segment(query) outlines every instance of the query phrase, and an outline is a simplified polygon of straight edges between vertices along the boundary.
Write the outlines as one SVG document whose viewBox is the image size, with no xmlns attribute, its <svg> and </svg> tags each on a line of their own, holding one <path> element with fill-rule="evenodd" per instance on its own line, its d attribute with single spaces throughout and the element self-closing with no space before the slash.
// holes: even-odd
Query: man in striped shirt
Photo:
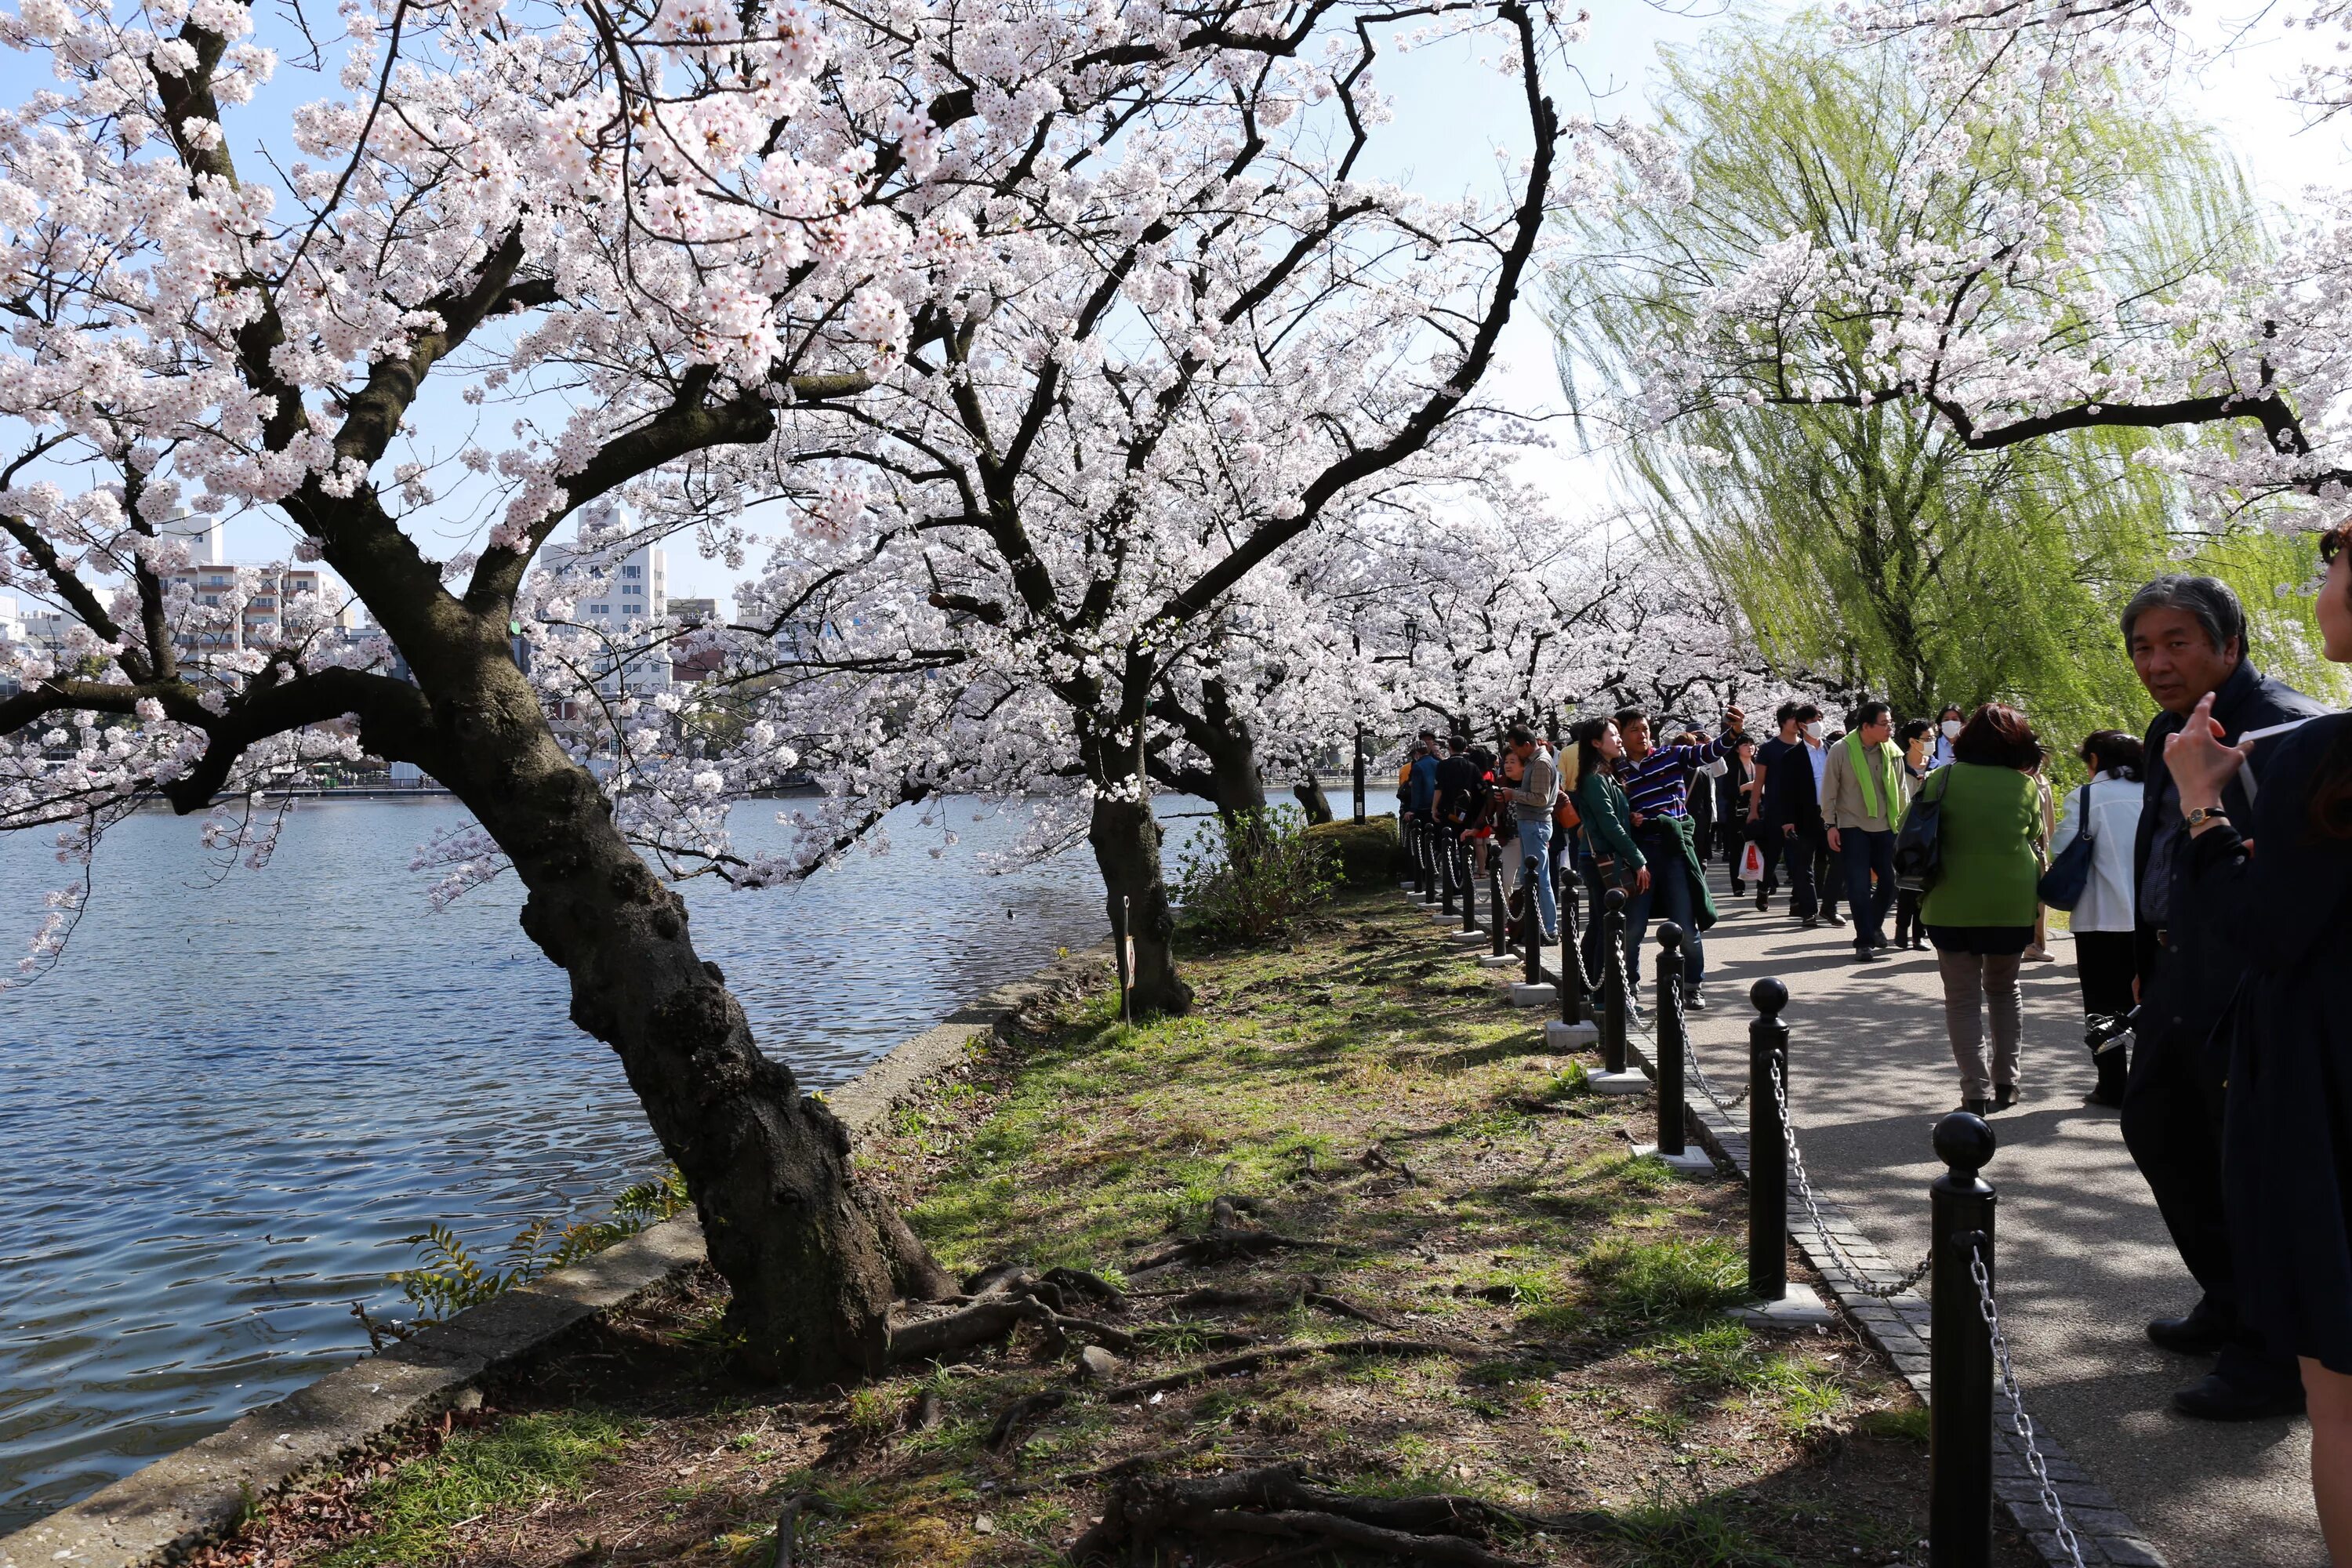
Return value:
<svg viewBox="0 0 2352 1568">
<path fill-rule="evenodd" d="M 1644 979 L 1649 974 L 1640 964 L 1642 943 L 1654 913 L 1678 925 L 1684 933 L 1684 996 L 1686 1008 L 1705 1010 L 1703 927 L 1714 923 L 1715 913 L 1697 855 L 1688 807 L 1688 787 L 1692 770 L 1734 752 L 1744 731 L 1744 710 L 1733 706 L 1727 712 L 1721 735 L 1704 744 L 1653 746 L 1651 715 L 1640 709 L 1623 709 L 1613 716 L 1625 749 L 1615 773 L 1630 802 L 1635 840 L 1653 873 L 1648 889 L 1634 895 L 1626 909 L 1629 978 Z"/>
</svg>

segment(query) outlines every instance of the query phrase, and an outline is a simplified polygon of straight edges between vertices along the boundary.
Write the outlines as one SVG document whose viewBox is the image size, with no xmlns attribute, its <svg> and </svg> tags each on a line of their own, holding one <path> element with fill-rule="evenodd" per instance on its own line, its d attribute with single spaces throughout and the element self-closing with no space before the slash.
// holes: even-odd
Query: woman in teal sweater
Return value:
<svg viewBox="0 0 2352 1568">
<path fill-rule="evenodd" d="M 1575 773 L 1571 794 L 1580 822 L 1580 832 L 1585 849 L 1585 871 L 1593 913 L 1584 938 L 1584 960 L 1589 972 L 1599 972 L 1601 951 L 1601 911 L 1607 889 L 1621 888 L 1631 897 L 1649 887 L 1650 871 L 1632 833 L 1632 812 L 1629 799 L 1614 775 L 1614 767 L 1623 754 L 1622 740 L 1613 720 L 1600 717 L 1579 723 L 1571 731 Z M 1625 970 L 1629 980 L 1638 974 L 1638 954 L 1628 952 Z M 1629 1004 L 1638 1008 L 1638 985 L 1633 985 Z"/>
<path fill-rule="evenodd" d="M 2044 753 L 2024 715 L 2007 706 L 1990 703 L 1978 710 L 1953 742 L 1953 763 L 1931 774 L 1921 796 L 1941 800 L 1937 874 L 1921 906 L 1921 919 L 1939 958 L 1948 1035 L 1963 1083 L 1963 1109 L 1982 1115 L 2016 1102 L 2021 1008 L 2018 982 L 2021 955 L 2033 936 L 2040 868 L 2033 848 L 2042 823 L 2035 778 Z M 1990 1013 L 1991 1060 L 1987 1067 L 1981 1012 Z"/>
</svg>

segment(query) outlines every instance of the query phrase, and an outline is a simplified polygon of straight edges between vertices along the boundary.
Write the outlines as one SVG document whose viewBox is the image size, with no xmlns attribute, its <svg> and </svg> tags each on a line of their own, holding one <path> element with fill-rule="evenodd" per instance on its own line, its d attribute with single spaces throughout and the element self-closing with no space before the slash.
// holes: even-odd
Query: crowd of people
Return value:
<svg viewBox="0 0 2352 1568">
<path fill-rule="evenodd" d="M 2212 1371 L 2173 1394 L 2184 1415 L 2221 1421 L 2310 1414 L 2317 1510 L 2336 1561 L 2352 1563 L 2352 1028 L 2328 987 L 2352 971 L 2352 723 L 2253 664 L 2243 605 L 2211 577 L 2163 575 L 2138 590 L 2121 614 L 2123 644 L 2158 712 L 2141 737 L 2113 728 L 2082 737 L 2068 784 L 2025 712 L 1996 700 L 1898 722 L 1885 701 L 1853 704 L 1835 729 L 1816 702 L 1785 702 L 1761 739 L 1733 707 L 1710 735 L 1634 707 L 1575 722 L 1556 754 L 1530 728 L 1512 728 L 1500 755 L 1426 731 L 1400 777 L 1401 806 L 1518 883 L 1524 864 L 1551 868 L 1529 888 L 1547 941 L 1559 940 L 1554 883 L 1626 892 L 1626 975 L 1654 920 L 1683 927 L 1686 1006 L 1706 1007 L 1705 932 L 1717 919 L 1710 868 L 1761 913 L 1782 890 L 1799 929 L 1846 929 L 1855 963 L 1933 949 L 1963 1110 L 1992 1116 L 2022 1097 L 2021 966 L 2047 957 L 2050 908 L 2065 910 L 2096 1079 L 2093 1101 L 2119 1108 L 2122 1136 L 2200 1294 L 2187 1312 L 2147 1321 L 2147 1337 L 2170 1351 L 2214 1358 Z M 2352 663 L 2352 524 L 2324 535 L 2317 618 L 2329 660 Z M 1586 930 L 1588 970 L 1603 958 L 1595 921 Z"/>
</svg>

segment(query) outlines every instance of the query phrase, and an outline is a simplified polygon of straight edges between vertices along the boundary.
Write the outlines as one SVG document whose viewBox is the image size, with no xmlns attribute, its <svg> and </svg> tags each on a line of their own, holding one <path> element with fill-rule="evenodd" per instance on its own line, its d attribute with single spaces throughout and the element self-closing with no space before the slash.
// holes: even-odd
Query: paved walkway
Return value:
<svg viewBox="0 0 2352 1568">
<path fill-rule="evenodd" d="M 2173 1414 L 2166 1396 L 2210 1364 L 2157 1350 L 2141 1331 L 2147 1317 L 2185 1310 L 2196 1294 L 2121 1140 L 2115 1110 L 2084 1103 L 2095 1077 L 2084 1047 L 2071 942 L 2059 935 L 2050 962 L 2026 963 L 2021 1104 L 1991 1119 L 2001 1147 L 1984 1174 L 2000 1190 L 1999 1264 L 2003 1315 L 2029 1409 L 2179 1568 L 2325 1568 L 2326 1559 L 2308 1498 L 2308 1430 L 2300 1420 L 2220 1426 Z M 1870 966 L 1850 963 L 1847 929 L 1801 931 L 1782 913 L 1759 916 L 1749 900 L 1729 908 L 1707 941 L 1709 1012 L 1690 1017 L 1697 1058 L 1718 1083 L 1744 1084 L 1749 984 L 1769 974 L 1790 985 L 1791 1116 L 1815 1187 L 1843 1202 L 1887 1256 L 1905 1268 L 1926 1254 L 1928 1184 L 1941 1170 L 1928 1144 L 1933 1121 L 1958 1105 L 1959 1087 L 1946 1039 L 1933 953 L 1906 953 Z M 1654 993 L 1655 942 L 1643 957 L 1644 990 Z"/>
</svg>

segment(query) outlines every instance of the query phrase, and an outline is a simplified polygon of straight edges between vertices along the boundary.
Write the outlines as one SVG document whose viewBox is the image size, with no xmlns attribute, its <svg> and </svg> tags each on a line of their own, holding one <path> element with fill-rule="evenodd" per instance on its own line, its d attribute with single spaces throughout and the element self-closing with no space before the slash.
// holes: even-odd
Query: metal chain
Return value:
<svg viewBox="0 0 2352 1568">
<path fill-rule="evenodd" d="M 2004 1393 L 2010 1402 L 2012 1426 L 2024 1447 L 2026 1462 L 2037 1484 L 2041 1504 L 2053 1522 L 2057 1540 L 2065 1549 L 2074 1568 L 2084 1568 L 2080 1545 L 2069 1522 L 2034 1439 L 2035 1425 L 2025 1410 L 1999 1318 L 1998 1309 L 1980 1247 L 1972 1240 L 1969 1274 L 1977 1288 L 1979 1310 L 1987 1327 Z"/>
<path fill-rule="evenodd" d="M 1780 1120 L 1790 1166 L 1812 1227 L 1833 1260 L 1843 1269 L 1860 1293 L 1885 1300 L 1915 1287 L 1929 1272 L 1932 1253 L 1896 1282 L 1883 1286 L 1870 1283 L 1867 1273 L 1829 1230 L 1810 1183 L 1790 1117 L 1783 1078 L 1776 1060 L 1770 1071 L 1771 1087 Z"/>
</svg>

